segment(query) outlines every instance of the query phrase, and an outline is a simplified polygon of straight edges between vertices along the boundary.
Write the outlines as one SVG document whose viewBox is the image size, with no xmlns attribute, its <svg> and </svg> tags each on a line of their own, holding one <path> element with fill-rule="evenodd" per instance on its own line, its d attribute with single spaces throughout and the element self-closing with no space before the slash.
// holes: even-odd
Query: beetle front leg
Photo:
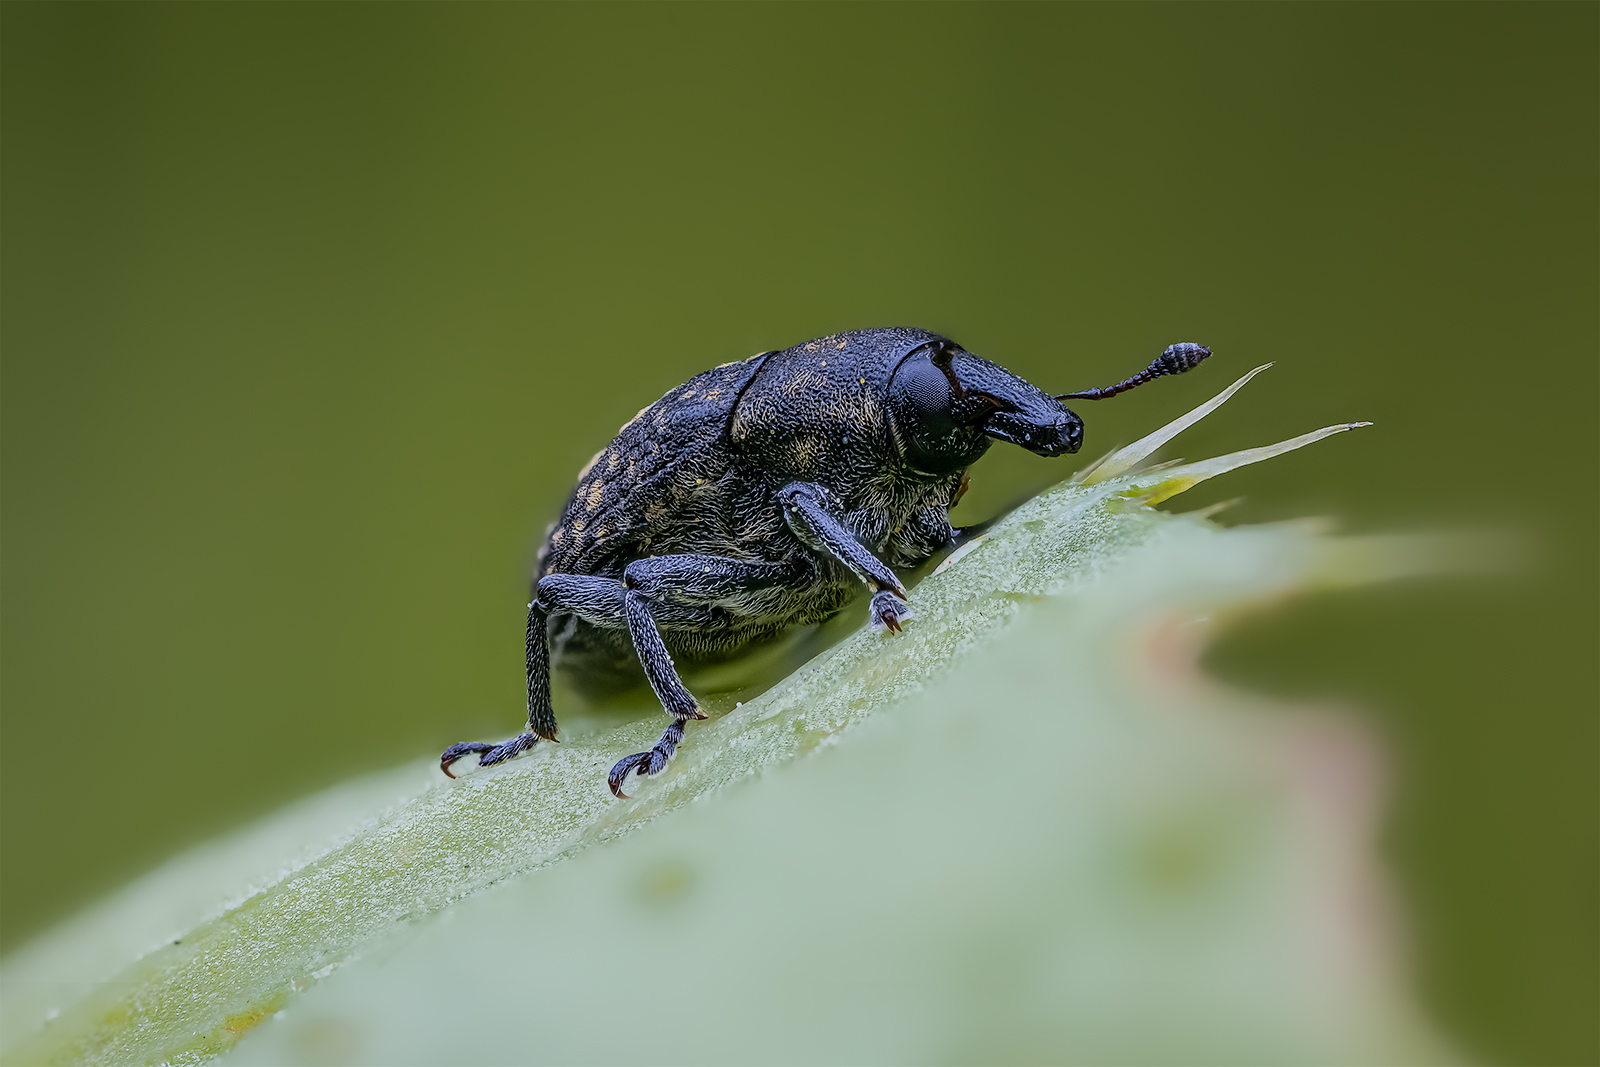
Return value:
<svg viewBox="0 0 1600 1067">
<path fill-rule="evenodd" d="M 899 633 L 902 623 L 913 617 L 906 590 L 894 572 L 860 543 L 836 515 L 843 505 L 831 491 L 815 483 L 794 482 L 778 492 L 786 520 L 797 536 L 810 547 L 833 557 L 849 569 L 872 590 L 871 621 L 874 628 Z"/>
<path fill-rule="evenodd" d="M 525 641 L 525 656 L 528 714 L 528 729 L 516 737 L 501 743 L 465 742 L 452 745 L 441 754 L 440 768 L 447 777 L 455 778 L 450 768 L 455 762 L 469 754 L 478 754 L 478 766 L 489 766 L 503 762 L 533 747 L 542 739 L 556 742 L 558 725 L 553 710 L 550 691 L 550 672 L 546 612 L 536 597 L 529 605 Z"/>
</svg>

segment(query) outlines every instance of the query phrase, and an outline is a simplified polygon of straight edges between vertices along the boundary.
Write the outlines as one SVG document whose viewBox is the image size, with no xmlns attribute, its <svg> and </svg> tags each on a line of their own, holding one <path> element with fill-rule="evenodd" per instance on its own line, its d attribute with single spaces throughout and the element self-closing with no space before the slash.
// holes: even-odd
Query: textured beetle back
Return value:
<svg viewBox="0 0 1600 1067">
<path fill-rule="evenodd" d="M 898 455 L 884 401 L 887 385 L 900 356 L 938 336 L 922 330 L 897 328 L 843 332 L 770 354 L 738 405 L 730 429 L 731 444 L 741 453 L 758 458 L 775 485 L 794 480 L 820 480 L 843 491 L 848 483 L 882 472 L 886 459 Z"/>
<path fill-rule="evenodd" d="M 698 375 L 645 408 L 621 428 L 616 438 L 590 461 L 540 552 L 537 573 L 605 573 L 644 553 L 676 521 L 693 522 L 695 498 L 711 496 L 727 472 L 732 458 L 723 442 L 734 406 L 768 354 L 764 353 L 742 361 L 724 364 Z"/>
</svg>

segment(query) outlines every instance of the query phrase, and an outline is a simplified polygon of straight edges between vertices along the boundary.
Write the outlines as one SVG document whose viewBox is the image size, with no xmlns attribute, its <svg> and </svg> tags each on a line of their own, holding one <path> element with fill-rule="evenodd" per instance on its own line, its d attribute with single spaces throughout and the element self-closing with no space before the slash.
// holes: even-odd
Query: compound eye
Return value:
<svg viewBox="0 0 1600 1067">
<path fill-rule="evenodd" d="M 933 365 L 925 354 L 919 354 L 905 361 L 896 371 L 890 390 L 891 398 L 902 417 L 910 417 L 927 429 L 940 432 L 954 425 L 951 415 L 952 394 L 948 379 L 944 372 Z"/>
</svg>

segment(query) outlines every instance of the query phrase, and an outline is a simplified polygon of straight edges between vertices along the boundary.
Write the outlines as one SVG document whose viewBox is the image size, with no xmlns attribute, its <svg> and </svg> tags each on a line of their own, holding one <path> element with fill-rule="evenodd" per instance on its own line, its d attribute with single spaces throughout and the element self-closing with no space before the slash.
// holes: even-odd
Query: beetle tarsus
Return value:
<svg viewBox="0 0 1600 1067">
<path fill-rule="evenodd" d="M 883 590 L 874 594 L 871 600 L 871 623 L 874 629 L 899 634 L 903 629 L 902 624 L 914 617 L 914 612 L 908 602 L 891 590 Z"/>
<path fill-rule="evenodd" d="M 628 795 L 622 792 L 621 787 L 627 777 L 648 758 L 649 753 L 640 753 L 625 757 L 614 766 L 609 773 L 607 779 L 608 785 L 613 795 L 619 799 L 631 799 Z"/>
<path fill-rule="evenodd" d="M 441 754 L 440 761 L 440 769 L 447 777 L 456 778 L 450 769 L 453 764 L 466 755 L 491 751 L 495 746 L 491 744 L 479 742 L 464 742 L 452 745 Z"/>
<path fill-rule="evenodd" d="M 613 795 L 620 799 L 631 799 L 621 791 L 622 784 L 630 774 L 636 773 L 642 777 L 653 777 L 663 771 L 676 752 L 676 748 L 683 740 L 686 721 L 690 718 L 705 719 L 705 715 L 698 712 L 694 715 L 677 718 L 664 730 L 656 745 L 646 752 L 629 755 L 614 765 L 607 777 L 608 785 Z"/>
<path fill-rule="evenodd" d="M 510 759 L 535 746 L 542 739 L 536 734 L 526 732 L 498 745 L 480 742 L 462 742 L 451 746 L 442 753 L 440 759 L 440 769 L 448 777 L 453 779 L 457 777 L 451 770 L 453 763 L 470 754 L 478 754 L 478 767 L 492 766 Z"/>
</svg>

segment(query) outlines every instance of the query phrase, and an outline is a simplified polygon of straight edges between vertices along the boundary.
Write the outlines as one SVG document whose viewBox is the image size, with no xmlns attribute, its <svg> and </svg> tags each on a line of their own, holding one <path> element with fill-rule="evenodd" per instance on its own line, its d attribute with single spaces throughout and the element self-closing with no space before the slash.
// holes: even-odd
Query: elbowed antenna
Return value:
<svg viewBox="0 0 1600 1067">
<path fill-rule="evenodd" d="M 1199 344 L 1184 342 L 1171 345 L 1144 371 L 1115 385 L 1105 388 L 1055 395 L 1055 400 L 1078 399 L 1096 400 L 1111 397 L 1165 375 L 1184 373 L 1194 368 L 1212 354 L 1209 348 Z"/>
</svg>

